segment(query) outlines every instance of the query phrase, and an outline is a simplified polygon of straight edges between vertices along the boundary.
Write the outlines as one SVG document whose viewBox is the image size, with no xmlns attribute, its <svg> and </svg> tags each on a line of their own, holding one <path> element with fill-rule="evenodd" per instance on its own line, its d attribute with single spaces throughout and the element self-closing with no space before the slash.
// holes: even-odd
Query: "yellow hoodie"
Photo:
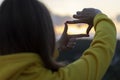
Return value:
<svg viewBox="0 0 120 80">
<path fill-rule="evenodd" d="M 103 14 L 99 14 L 95 17 L 94 22 L 94 26 L 96 33 L 94 38 L 90 46 L 83 54 L 81 58 L 74 62 L 70 64 L 65 67 L 60 68 L 57 72 L 52 72 L 52 71 L 45 68 L 44 67 L 42 61 L 38 55 L 34 53 L 26 53 L 14 54 L 10 55 L 0 56 L 0 80 L 101 80 L 107 69 L 110 64 L 112 57 L 113 57 L 116 44 L 116 31 L 114 23 L 105 15 Z"/>
</svg>

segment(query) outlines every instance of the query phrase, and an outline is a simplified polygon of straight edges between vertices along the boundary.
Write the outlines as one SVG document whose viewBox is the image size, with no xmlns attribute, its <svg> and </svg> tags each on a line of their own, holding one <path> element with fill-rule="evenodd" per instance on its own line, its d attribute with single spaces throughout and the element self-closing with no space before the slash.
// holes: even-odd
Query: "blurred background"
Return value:
<svg viewBox="0 0 120 80">
<path fill-rule="evenodd" d="M 76 11 L 82 11 L 83 8 L 95 8 L 99 9 L 104 13 L 106 14 L 112 19 L 116 26 L 117 30 L 117 39 L 118 39 L 116 48 L 115 55 L 112 62 L 103 79 L 104 80 L 120 80 L 120 73 L 119 75 L 120 69 L 120 40 L 119 42 L 120 38 L 120 0 L 38 0 L 45 4 L 49 10 L 50 11 L 54 26 L 54 28 L 56 36 L 56 40 L 58 40 L 63 32 L 64 26 L 65 21 L 69 20 L 73 20 L 72 15 L 76 13 Z M 76 60 L 77 59 L 81 56 L 83 51 L 88 48 L 92 39 L 94 35 L 94 29 L 92 29 L 90 33 L 90 37 L 88 38 L 83 38 L 77 41 L 76 47 L 69 51 L 63 52 L 59 52 L 61 53 L 59 58 L 57 59 L 60 61 L 66 61 L 70 63 Z M 75 25 L 69 25 L 68 34 L 76 34 L 85 33 L 87 26 L 87 25 L 82 24 L 79 24 Z M 0 0 L 0 4 L 2 1 L 4 0 Z M 80 47 L 81 49 L 77 48 Z"/>
</svg>

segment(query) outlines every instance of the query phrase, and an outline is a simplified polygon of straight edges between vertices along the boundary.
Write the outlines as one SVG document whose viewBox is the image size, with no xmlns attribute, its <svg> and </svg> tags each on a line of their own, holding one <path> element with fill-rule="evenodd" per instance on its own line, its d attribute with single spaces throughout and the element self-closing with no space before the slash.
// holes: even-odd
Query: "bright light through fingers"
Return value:
<svg viewBox="0 0 120 80">
<path fill-rule="evenodd" d="M 79 34 L 86 34 L 86 30 L 88 27 L 88 25 L 86 24 L 68 24 L 68 29 L 67 33 L 70 35 Z M 56 35 L 57 36 L 62 35 L 64 28 L 64 26 L 56 26 L 58 27 L 54 27 Z M 94 30 L 93 28 L 90 32 L 90 33 L 94 34 Z"/>
<path fill-rule="evenodd" d="M 74 34 L 86 34 L 86 30 L 88 26 L 87 24 L 69 24 L 68 27 L 68 32 L 67 33 L 71 35 Z"/>
</svg>

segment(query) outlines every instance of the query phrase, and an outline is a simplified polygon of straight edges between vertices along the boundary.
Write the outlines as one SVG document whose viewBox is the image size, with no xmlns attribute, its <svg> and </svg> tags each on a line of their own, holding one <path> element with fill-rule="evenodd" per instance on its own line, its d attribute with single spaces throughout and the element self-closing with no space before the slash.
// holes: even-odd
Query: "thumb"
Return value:
<svg viewBox="0 0 120 80">
<path fill-rule="evenodd" d="M 86 31 L 86 32 L 88 35 L 91 29 L 92 29 L 93 25 L 89 25 Z"/>
<path fill-rule="evenodd" d="M 65 25 L 63 33 L 66 34 L 67 33 L 68 27 L 67 23 L 65 23 Z"/>
</svg>

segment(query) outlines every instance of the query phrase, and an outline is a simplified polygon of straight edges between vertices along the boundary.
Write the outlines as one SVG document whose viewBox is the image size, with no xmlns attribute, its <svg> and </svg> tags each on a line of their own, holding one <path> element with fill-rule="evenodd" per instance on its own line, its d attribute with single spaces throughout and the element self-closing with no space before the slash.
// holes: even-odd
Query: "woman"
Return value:
<svg viewBox="0 0 120 80">
<path fill-rule="evenodd" d="M 2 4 L 0 8 L 0 62 L 0 80 L 74 80 L 100 80 L 106 71 L 110 63 L 114 53 L 116 42 L 116 31 L 114 23 L 105 15 L 100 11 L 96 9 L 90 8 L 82 10 L 84 11 L 79 12 L 78 11 L 76 15 L 72 16 L 78 20 L 74 21 L 67 21 L 65 24 L 65 29 L 63 33 L 63 35 L 59 42 L 58 46 L 60 50 L 63 50 L 69 47 L 71 47 L 72 43 L 68 41 L 72 38 L 80 37 L 84 36 L 88 36 L 90 30 L 94 25 L 95 31 L 96 31 L 95 36 L 90 46 L 83 54 L 81 58 L 74 62 L 66 66 L 62 64 L 55 61 L 53 57 L 55 53 L 55 39 L 52 22 L 48 11 L 46 7 L 41 3 L 36 0 L 5 0 Z M 79 23 L 85 23 L 89 24 L 89 27 L 87 31 L 87 34 L 83 34 L 71 36 L 67 35 L 67 23 Z"/>
</svg>

